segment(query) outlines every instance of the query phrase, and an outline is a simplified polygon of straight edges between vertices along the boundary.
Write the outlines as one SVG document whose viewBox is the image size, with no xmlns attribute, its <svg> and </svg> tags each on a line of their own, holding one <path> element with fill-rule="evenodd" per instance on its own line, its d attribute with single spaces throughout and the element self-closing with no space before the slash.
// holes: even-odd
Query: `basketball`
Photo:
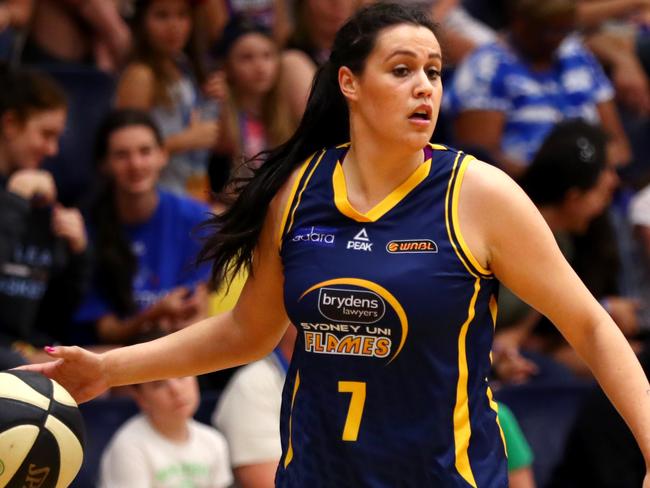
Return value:
<svg viewBox="0 0 650 488">
<path fill-rule="evenodd" d="M 84 427 L 82 417 L 72 396 L 59 384 L 39 373 L 15 370 L 0 372 L 0 486 L 10 488 L 36 487 L 43 488 L 65 488 L 72 482 L 82 465 L 84 444 Z"/>
</svg>

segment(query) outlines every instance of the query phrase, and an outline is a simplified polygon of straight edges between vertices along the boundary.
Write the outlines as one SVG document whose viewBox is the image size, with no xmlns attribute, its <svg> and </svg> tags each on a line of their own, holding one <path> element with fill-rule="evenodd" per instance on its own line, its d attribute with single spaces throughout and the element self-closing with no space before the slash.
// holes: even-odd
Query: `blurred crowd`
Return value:
<svg viewBox="0 0 650 488">
<path fill-rule="evenodd" d="M 371 0 L 0 0 L 0 355 L 2 368 L 44 360 L 43 345 L 74 344 L 101 350 L 161 336 L 232 306 L 245 278 L 238 275 L 228 288 L 211 289 L 209 265 L 194 265 L 203 234 L 200 225 L 211 212 L 223 212 L 264 159 L 263 152 L 287 140 L 300 120 L 316 70 L 328 57 L 335 33 L 353 11 Z M 397 0 L 422 4 L 439 24 L 445 64 L 443 105 L 433 141 L 461 149 L 504 170 L 520 183 L 551 228 L 564 255 L 629 340 L 646 366 L 650 351 L 650 0 Z M 550 322 L 504 288 L 499 295 L 491 381 L 504 403 L 499 415 L 506 434 L 512 487 L 555 486 L 640 486 L 646 468 L 625 425 L 592 387 L 591 373 Z M 280 454 L 278 425 L 281 389 L 296 333 L 291 329 L 271 357 L 234 372 L 148 384 L 110 393 L 134 396 L 142 414 L 122 427 L 106 450 L 98 483 L 106 487 L 174 486 L 175 479 L 192 479 L 196 486 L 270 487 Z M 536 388 L 573 388 L 578 422 L 570 421 L 552 466 L 533 463 L 548 456 L 526 430 L 521 404 L 505 402 Z M 191 420 L 202 391 L 223 391 L 213 417 L 215 429 Z M 530 269 L 531 280 L 545 269 Z"/>
</svg>

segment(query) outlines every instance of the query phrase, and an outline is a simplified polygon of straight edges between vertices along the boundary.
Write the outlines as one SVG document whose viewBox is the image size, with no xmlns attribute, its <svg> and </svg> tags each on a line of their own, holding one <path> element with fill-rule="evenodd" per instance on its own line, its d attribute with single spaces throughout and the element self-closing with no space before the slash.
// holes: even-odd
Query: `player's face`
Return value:
<svg viewBox="0 0 650 488">
<path fill-rule="evenodd" d="M 105 169 L 114 182 L 118 193 L 134 196 L 154 191 L 159 178 L 159 174 L 166 162 L 166 155 L 158 143 L 152 130 L 146 126 L 134 125 L 115 130 L 109 137 L 108 146 L 108 152 L 105 165 Z"/>
<path fill-rule="evenodd" d="M 66 118 L 66 109 L 47 110 L 30 114 L 25 121 L 20 121 L 15 114 L 9 113 L 3 119 L 2 137 L 6 153 L 13 169 L 35 169 L 41 166 L 43 160 L 47 157 L 57 155 L 59 147 L 59 139 L 64 130 Z"/>
<path fill-rule="evenodd" d="M 191 10 L 187 0 L 154 0 L 149 7 L 146 13 L 144 21 L 144 27 L 149 42 L 155 50 L 163 54 L 170 55 L 180 53 L 188 42 L 192 27 Z"/>
<path fill-rule="evenodd" d="M 437 120 L 442 94 L 442 86 L 440 78 L 442 63 L 440 46 L 434 34 L 428 28 L 408 24 L 404 24 L 384 29 L 377 38 L 375 47 L 368 58 L 363 73 L 357 78 L 356 91 L 350 106 L 359 116 L 361 122 L 379 139 L 394 142 L 416 150 L 425 146 L 430 139 Z"/>
<path fill-rule="evenodd" d="M 273 87 L 278 76 L 279 62 L 278 52 L 273 41 L 269 38 L 259 33 L 252 33 L 243 36 L 234 44 L 228 57 L 228 79 L 238 92 L 244 95 L 260 96 L 268 93 Z"/>
<path fill-rule="evenodd" d="M 151 382 L 140 385 L 138 393 L 138 400 L 141 408 L 145 413 L 163 421 L 166 419 L 188 419 L 192 417 L 199 405 L 199 395 L 198 384 L 196 378 L 192 376 Z"/>
</svg>

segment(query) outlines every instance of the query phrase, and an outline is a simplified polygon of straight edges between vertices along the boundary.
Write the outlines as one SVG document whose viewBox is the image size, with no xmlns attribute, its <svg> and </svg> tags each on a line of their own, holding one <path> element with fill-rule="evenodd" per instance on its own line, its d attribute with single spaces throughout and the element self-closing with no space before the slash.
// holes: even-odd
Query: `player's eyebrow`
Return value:
<svg viewBox="0 0 650 488">
<path fill-rule="evenodd" d="M 394 51 L 386 58 L 384 62 L 386 62 L 392 58 L 392 57 L 400 55 L 404 55 L 412 57 L 417 57 L 417 54 L 413 51 L 406 49 L 399 49 Z M 430 59 L 443 59 L 440 53 L 434 51 L 430 51 L 428 57 Z"/>
</svg>

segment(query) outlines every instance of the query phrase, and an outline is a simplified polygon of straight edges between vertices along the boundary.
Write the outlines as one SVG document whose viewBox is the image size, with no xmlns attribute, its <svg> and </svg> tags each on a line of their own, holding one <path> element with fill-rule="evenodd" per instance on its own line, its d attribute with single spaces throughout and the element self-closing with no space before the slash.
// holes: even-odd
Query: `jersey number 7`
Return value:
<svg viewBox="0 0 650 488">
<path fill-rule="evenodd" d="M 342 436 L 342 441 L 357 441 L 358 435 L 366 397 L 366 382 L 342 381 L 338 381 L 338 392 L 343 393 L 351 393 L 351 398 L 346 419 Z"/>
</svg>

